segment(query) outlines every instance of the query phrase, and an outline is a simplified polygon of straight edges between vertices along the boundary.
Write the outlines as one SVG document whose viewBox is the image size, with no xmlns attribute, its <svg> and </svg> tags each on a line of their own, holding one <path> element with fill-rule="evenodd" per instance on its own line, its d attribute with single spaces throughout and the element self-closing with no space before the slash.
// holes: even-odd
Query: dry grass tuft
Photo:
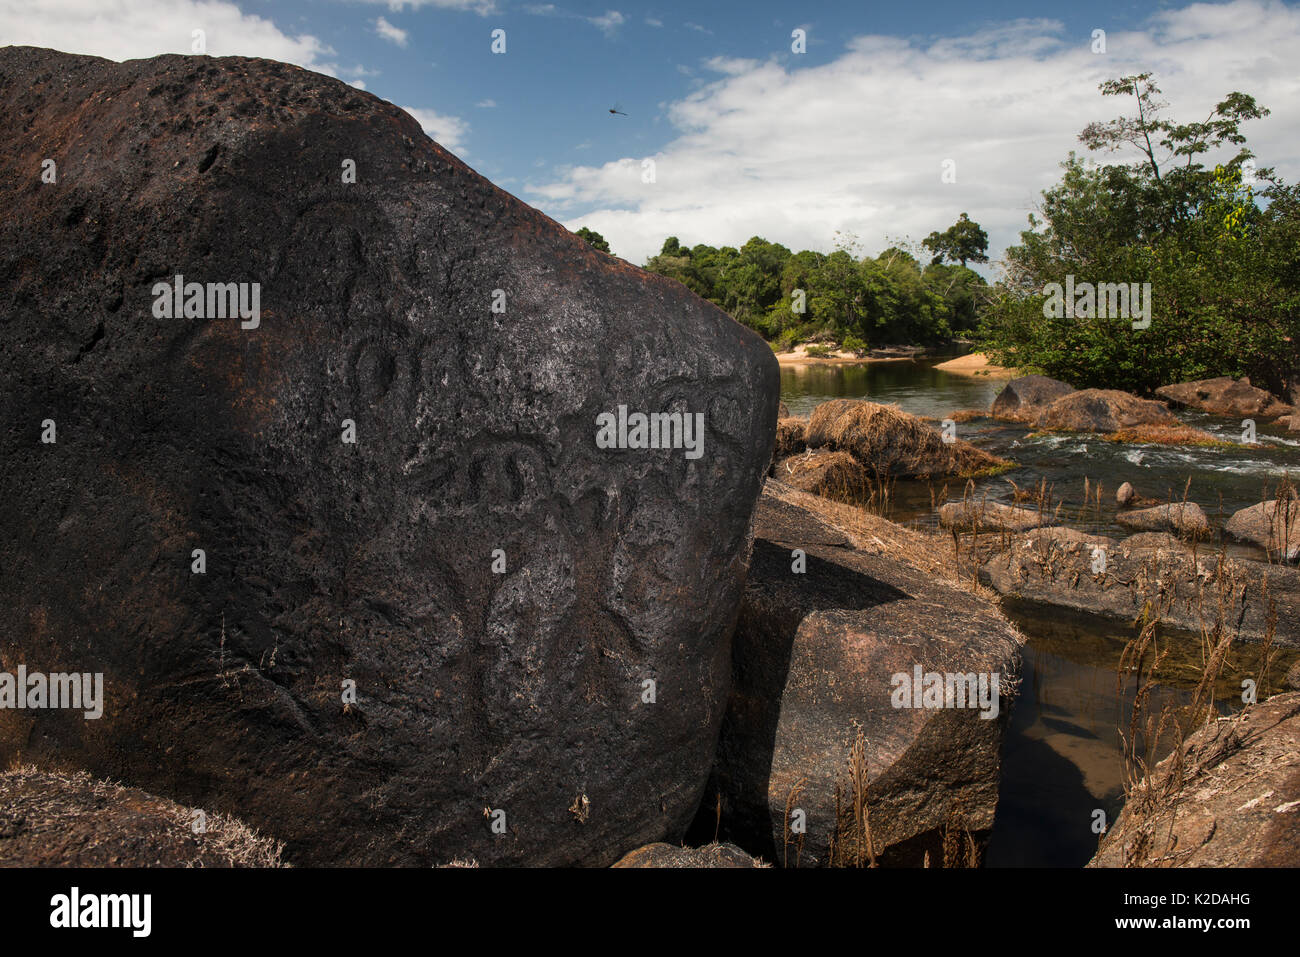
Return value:
<svg viewBox="0 0 1300 957">
<path fill-rule="evenodd" d="M 1234 443 L 1222 439 L 1202 430 L 1183 425 L 1172 426 L 1168 425 L 1147 424 L 1125 428 L 1102 436 L 1105 441 L 1123 443 L 1154 444 L 1222 448 L 1234 447 Z"/>
<path fill-rule="evenodd" d="M 850 453 L 865 466 L 878 474 L 896 477 L 919 477 L 954 475 L 963 477 L 992 474 L 1010 467 L 1009 463 L 962 441 L 945 443 L 939 433 L 918 417 L 904 412 L 896 406 L 857 400 L 833 400 L 817 407 L 809 420 L 806 442 L 812 447 L 827 446 Z"/>
</svg>

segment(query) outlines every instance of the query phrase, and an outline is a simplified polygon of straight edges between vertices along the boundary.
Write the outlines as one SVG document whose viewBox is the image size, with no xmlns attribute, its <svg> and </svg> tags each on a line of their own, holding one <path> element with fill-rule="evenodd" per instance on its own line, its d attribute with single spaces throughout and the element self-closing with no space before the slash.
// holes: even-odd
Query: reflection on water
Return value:
<svg viewBox="0 0 1300 957">
<path fill-rule="evenodd" d="M 1121 653 L 1133 631 L 1129 626 L 1046 606 L 1008 602 L 1003 609 L 1030 640 L 1025 650 L 1021 686 L 1003 745 L 1003 767 L 997 816 L 985 860 L 987 866 L 1084 866 L 1095 851 L 1099 837 L 1092 832 L 1094 812 L 1101 808 L 1112 823 L 1123 805 L 1123 758 L 1119 728 L 1127 725 L 1135 685 L 1130 678 L 1120 690 L 1116 681 Z M 1276 651 L 1266 672 L 1262 670 L 1261 646 L 1245 642 L 1233 648 L 1216 687 L 1216 703 L 1221 713 L 1239 710 L 1242 678 L 1257 679 L 1261 698 L 1281 689 L 1281 677 L 1300 656 L 1296 650 Z M 1150 698 L 1153 710 L 1189 703 L 1203 668 L 1202 642 L 1196 635 L 1170 632 L 1164 637 L 1171 649 L 1161 668 L 1162 682 Z M 1166 755 L 1172 740 L 1164 739 L 1154 756 Z"/>
<path fill-rule="evenodd" d="M 900 360 L 857 365 L 809 365 L 781 367 L 781 396 L 793 415 L 806 416 L 820 403 L 830 398 L 864 398 L 873 401 L 898 404 L 903 410 L 921 416 L 940 418 L 959 408 L 987 409 L 1004 382 L 983 377 L 957 376 L 935 369 L 936 360 Z"/>
</svg>

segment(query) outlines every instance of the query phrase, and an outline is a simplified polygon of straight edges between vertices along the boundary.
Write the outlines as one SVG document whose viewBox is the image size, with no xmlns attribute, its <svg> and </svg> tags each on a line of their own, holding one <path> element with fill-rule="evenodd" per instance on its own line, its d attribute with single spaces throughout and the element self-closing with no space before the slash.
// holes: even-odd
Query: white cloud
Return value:
<svg viewBox="0 0 1300 957">
<path fill-rule="evenodd" d="M 408 42 L 408 32 L 393 25 L 385 18 L 381 16 L 374 21 L 375 32 L 384 39 L 389 41 L 400 47 L 406 47 Z"/>
<path fill-rule="evenodd" d="M 616 32 L 617 28 L 625 22 L 625 17 L 620 11 L 608 10 L 604 15 L 584 18 L 590 23 L 598 28 L 607 36 L 611 36 Z"/>
<path fill-rule="evenodd" d="M 498 8 L 494 0 L 355 0 L 355 2 L 366 2 L 377 5 L 383 5 L 395 12 L 400 12 L 405 9 L 418 9 L 422 7 L 433 7 L 442 9 L 472 12 L 484 16 L 497 12 Z"/>
<path fill-rule="evenodd" d="M 1132 111 L 1129 102 L 1100 96 L 1098 83 L 1126 73 L 1152 69 L 1175 118 L 1200 121 L 1231 90 L 1249 93 L 1274 113 L 1243 128 L 1261 166 L 1274 166 L 1289 182 L 1300 178 L 1300 84 L 1293 65 L 1300 61 L 1300 11 L 1270 0 L 1240 0 L 1224 6 L 1199 4 L 1155 14 L 1138 30 L 1108 32 L 1106 55 L 1091 54 L 1091 29 L 1074 34 L 1051 20 L 1021 20 L 934 42 L 877 36 L 857 36 L 832 62 L 804 68 L 800 57 L 761 61 L 714 57 L 703 66 L 719 75 L 666 109 L 679 134 L 654 155 L 656 182 L 642 183 L 642 156 L 621 157 L 599 165 L 566 168 L 551 181 L 529 184 L 524 194 L 571 227 L 589 226 L 607 237 L 618 254 L 637 262 L 657 252 L 665 236 L 676 235 L 685 243 L 740 244 L 754 234 L 797 248 L 831 249 L 835 230 L 855 231 L 873 254 L 886 246 L 888 237 L 920 239 L 966 212 L 988 230 L 994 256 L 1016 239 L 1041 191 L 1059 180 L 1059 164 L 1070 150 L 1086 153 L 1076 134 L 1088 123 Z M 941 183 L 943 160 L 956 161 L 957 183 Z"/>
<path fill-rule="evenodd" d="M 209 56 L 238 55 L 263 57 L 292 63 L 333 76 L 339 72 L 331 60 L 334 50 L 311 34 L 288 35 L 268 19 L 243 12 L 234 4 L 223 0 L 0 0 L 0 45 L 31 45 L 119 60 L 148 57 L 166 53 L 192 53 L 192 30 L 203 29 Z"/>
<path fill-rule="evenodd" d="M 432 110 L 404 106 L 403 109 L 420 123 L 425 133 L 447 150 L 463 155 L 463 139 L 467 134 L 470 126 L 458 117 L 440 114 Z"/>
<path fill-rule="evenodd" d="M 646 17 L 644 22 L 648 25 L 655 28 L 660 28 L 664 25 L 661 20 L 651 17 Z"/>
<path fill-rule="evenodd" d="M 480 101 L 476 103 L 476 108 L 483 108 L 487 109 L 494 108 L 498 105 L 494 100 L 489 98 Z"/>
</svg>

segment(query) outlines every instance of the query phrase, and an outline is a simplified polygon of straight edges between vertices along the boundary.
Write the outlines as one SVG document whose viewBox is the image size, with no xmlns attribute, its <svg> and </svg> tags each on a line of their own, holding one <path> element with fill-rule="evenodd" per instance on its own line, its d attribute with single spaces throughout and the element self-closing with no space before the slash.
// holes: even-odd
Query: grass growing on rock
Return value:
<svg viewBox="0 0 1300 957">
<path fill-rule="evenodd" d="M 878 473 L 899 477 L 923 477 L 947 475 L 970 477 L 991 475 L 1010 468 L 1012 464 L 963 441 L 947 442 L 922 419 L 904 412 L 896 406 L 856 400 L 832 400 L 817 407 L 810 418 L 807 430 L 807 445 L 814 447 L 826 445 L 851 454 L 864 465 Z"/>
</svg>

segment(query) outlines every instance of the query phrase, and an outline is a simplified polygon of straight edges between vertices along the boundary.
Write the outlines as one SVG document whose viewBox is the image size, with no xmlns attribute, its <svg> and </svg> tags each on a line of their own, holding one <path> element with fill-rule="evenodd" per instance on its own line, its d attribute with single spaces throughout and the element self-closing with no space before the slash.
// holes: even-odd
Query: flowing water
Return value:
<svg viewBox="0 0 1300 957">
<path fill-rule="evenodd" d="M 1117 681 L 1121 652 L 1134 633 L 1132 626 L 1054 608 L 1007 602 L 1004 610 L 1027 637 L 1020 693 L 1004 740 L 999 809 L 985 859 L 986 866 L 1083 866 L 1095 851 L 1098 839 L 1092 828 L 1098 809 L 1112 822 L 1123 805 L 1124 760 L 1120 735 L 1133 700 L 1133 680 Z M 974 495 L 1012 505 L 1013 485 L 1028 489 L 1045 480 L 1065 524 L 1121 538 L 1128 531 L 1115 524 L 1114 490 L 1126 480 L 1148 498 L 1197 501 L 1218 527 L 1236 510 L 1258 503 L 1285 474 L 1300 479 L 1300 441 L 1267 423 L 1257 423 L 1259 445 L 1222 449 L 1108 443 L 1095 436 L 1032 435 L 1029 429 L 979 417 L 957 424 L 957 436 L 1018 463 L 1017 469 L 975 483 Z M 793 415 L 806 416 L 820 403 L 833 398 L 859 398 L 896 404 L 905 411 L 939 421 L 959 410 L 987 410 L 1006 380 L 944 373 L 931 360 L 781 368 L 782 398 Z M 1242 677 L 1258 679 L 1261 693 L 1280 689 L 1280 677 L 1300 656 L 1293 650 L 1277 653 L 1262 678 L 1259 646 L 1242 644 L 1233 650 L 1217 688 L 1220 711 L 1239 699 Z M 883 512 L 902 524 L 935 527 L 934 504 L 963 497 L 965 483 L 896 482 Z M 1204 651 L 1199 636 L 1168 633 L 1173 653 L 1152 703 L 1155 708 L 1188 703 L 1199 678 Z M 1193 413 L 1178 413 L 1183 421 L 1231 441 L 1241 441 L 1241 423 Z M 1261 559 L 1264 553 L 1232 544 L 1230 554 Z M 1085 503 L 1084 478 L 1091 493 Z"/>
</svg>

